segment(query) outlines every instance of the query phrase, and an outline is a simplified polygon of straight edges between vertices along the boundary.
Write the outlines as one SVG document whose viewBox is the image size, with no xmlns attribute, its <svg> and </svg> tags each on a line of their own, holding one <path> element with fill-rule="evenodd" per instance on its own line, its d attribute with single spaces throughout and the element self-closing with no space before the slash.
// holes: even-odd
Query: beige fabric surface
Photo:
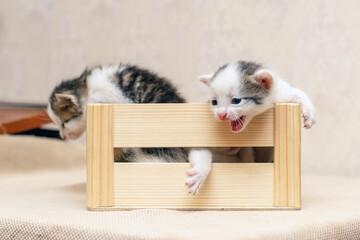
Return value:
<svg viewBox="0 0 360 240">
<path fill-rule="evenodd" d="M 83 146 L 51 140 L 28 137 L 20 137 L 0 136 L 0 239 L 186 239 L 327 239 L 360 239 L 360 178 L 303 175 L 303 209 L 299 211 L 179 211 L 160 209 L 150 209 L 129 211 L 107 212 L 91 212 L 86 210 L 85 181 L 85 150 Z"/>
</svg>

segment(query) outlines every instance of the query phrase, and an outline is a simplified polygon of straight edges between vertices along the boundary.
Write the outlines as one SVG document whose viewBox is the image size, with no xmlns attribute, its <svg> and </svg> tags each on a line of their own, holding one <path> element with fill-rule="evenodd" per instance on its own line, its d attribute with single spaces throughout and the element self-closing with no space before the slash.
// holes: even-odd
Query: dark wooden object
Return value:
<svg viewBox="0 0 360 240">
<path fill-rule="evenodd" d="M 0 108 L 0 134 L 13 134 L 38 128 L 43 125 L 51 122 L 51 120 L 48 116 L 47 111 L 43 108 L 30 108 L 12 107 Z"/>
</svg>

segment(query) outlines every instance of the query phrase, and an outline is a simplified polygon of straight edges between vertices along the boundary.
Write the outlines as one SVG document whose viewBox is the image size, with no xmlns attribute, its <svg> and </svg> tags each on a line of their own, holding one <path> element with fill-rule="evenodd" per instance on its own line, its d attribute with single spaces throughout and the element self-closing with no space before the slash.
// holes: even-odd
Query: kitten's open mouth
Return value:
<svg viewBox="0 0 360 240">
<path fill-rule="evenodd" d="M 245 122 L 245 118 L 247 117 L 244 116 L 240 116 L 238 119 L 231 121 L 231 125 L 232 129 L 233 132 L 237 132 L 241 131 L 243 127 Z"/>
</svg>

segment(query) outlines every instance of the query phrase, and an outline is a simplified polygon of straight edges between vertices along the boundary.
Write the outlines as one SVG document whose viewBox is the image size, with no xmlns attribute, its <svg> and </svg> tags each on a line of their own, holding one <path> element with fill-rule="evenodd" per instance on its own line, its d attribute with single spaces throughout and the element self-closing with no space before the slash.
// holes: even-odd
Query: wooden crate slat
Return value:
<svg viewBox="0 0 360 240">
<path fill-rule="evenodd" d="M 253 146 L 273 146 L 274 142 L 273 137 L 274 120 L 273 115 L 273 109 L 254 118 L 242 133 L 232 133 L 228 122 L 218 122 L 215 120 L 208 104 L 114 104 L 114 147 L 218 147 Z"/>
<path fill-rule="evenodd" d="M 216 207 L 220 208 L 235 207 L 272 207 L 274 196 L 274 168 L 273 163 L 214 163 L 210 174 L 200 192 L 194 196 L 187 193 L 184 183 L 186 176 L 186 171 L 190 168 L 190 164 L 186 163 L 115 163 L 114 166 L 114 207 L 123 208 L 152 207 L 177 208 L 212 208 Z"/>
</svg>

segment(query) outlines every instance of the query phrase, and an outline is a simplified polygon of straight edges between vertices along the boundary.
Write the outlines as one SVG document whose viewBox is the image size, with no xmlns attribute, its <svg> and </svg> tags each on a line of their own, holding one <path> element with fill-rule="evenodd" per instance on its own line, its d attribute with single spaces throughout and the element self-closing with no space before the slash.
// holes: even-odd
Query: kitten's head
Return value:
<svg viewBox="0 0 360 240">
<path fill-rule="evenodd" d="M 198 78 L 210 87 L 213 98 L 210 102 L 212 110 L 216 119 L 230 121 L 232 132 L 241 132 L 247 125 L 254 116 L 263 112 L 269 108 L 266 99 L 269 96 L 273 81 L 273 76 L 271 72 L 265 69 L 263 69 L 261 65 L 251 62 L 238 61 L 239 62 L 227 64 L 221 67 L 213 74 L 203 75 Z"/>
<path fill-rule="evenodd" d="M 86 100 L 87 89 L 86 82 L 86 78 L 89 73 L 85 70 L 83 74 L 78 78 L 61 82 L 60 84 L 56 86 L 49 98 L 48 111 L 48 115 L 59 128 L 61 138 L 66 139 L 76 139 L 80 137 L 84 132 L 86 128 L 86 118 L 85 114 Z"/>
</svg>

